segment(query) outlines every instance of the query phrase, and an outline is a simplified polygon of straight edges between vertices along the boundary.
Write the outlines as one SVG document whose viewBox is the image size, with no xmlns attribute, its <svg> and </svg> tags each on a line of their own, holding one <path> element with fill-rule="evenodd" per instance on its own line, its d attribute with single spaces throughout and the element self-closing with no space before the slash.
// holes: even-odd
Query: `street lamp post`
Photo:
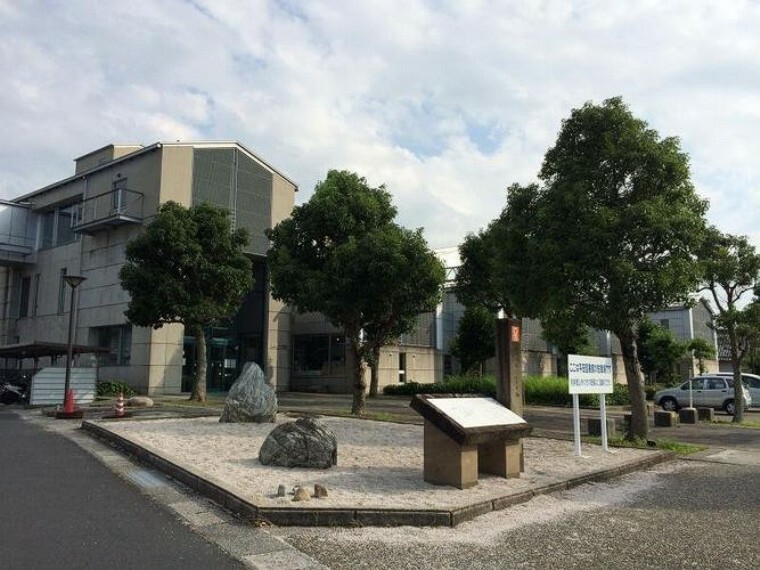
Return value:
<svg viewBox="0 0 760 570">
<path fill-rule="evenodd" d="M 67 356 L 64 387 L 64 411 L 69 412 L 73 412 L 73 396 L 69 396 L 70 385 L 71 367 L 73 355 L 73 349 L 74 331 L 76 319 L 77 305 L 75 302 L 76 296 L 76 289 L 86 278 L 81 276 L 67 275 L 63 278 L 71 288 L 71 296 L 67 348 Z"/>
</svg>

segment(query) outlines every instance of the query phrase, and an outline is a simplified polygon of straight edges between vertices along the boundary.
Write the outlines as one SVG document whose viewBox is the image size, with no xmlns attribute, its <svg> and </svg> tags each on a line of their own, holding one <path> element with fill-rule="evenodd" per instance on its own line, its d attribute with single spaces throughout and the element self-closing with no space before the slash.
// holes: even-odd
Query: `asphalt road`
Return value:
<svg viewBox="0 0 760 570">
<path fill-rule="evenodd" d="M 244 568 L 242 564 L 228 557 L 214 545 L 195 534 L 178 518 L 152 501 L 135 486 L 128 484 L 83 449 L 68 439 L 41 429 L 20 419 L 12 410 L 0 406 L 0 567 L 5 570 L 84 569 L 175 569 Z"/>
</svg>

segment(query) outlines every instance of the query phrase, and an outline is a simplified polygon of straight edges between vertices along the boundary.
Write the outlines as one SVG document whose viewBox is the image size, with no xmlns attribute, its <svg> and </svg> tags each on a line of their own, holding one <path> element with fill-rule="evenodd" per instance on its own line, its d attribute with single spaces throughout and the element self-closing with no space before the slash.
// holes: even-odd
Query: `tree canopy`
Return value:
<svg viewBox="0 0 760 570">
<path fill-rule="evenodd" d="M 491 309 L 478 305 L 467 306 L 459 324 L 458 331 L 451 347 L 451 353 L 460 360 L 462 372 L 468 374 L 482 375 L 485 362 L 495 355 L 495 315 Z"/>
<path fill-rule="evenodd" d="M 246 229 L 232 229 L 228 210 L 204 203 L 188 208 L 174 202 L 167 202 L 159 207 L 156 217 L 145 227 L 143 232 L 126 245 L 126 263 L 120 271 L 121 286 L 131 295 L 126 315 L 130 322 L 138 326 L 149 326 L 159 328 L 166 324 L 177 323 L 183 324 L 188 332 L 195 336 L 198 362 L 191 399 L 205 400 L 205 342 L 204 327 L 212 326 L 236 313 L 243 296 L 252 288 L 253 281 L 251 261 L 242 251 L 249 241 Z"/>
<path fill-rule="evenodd" d="M 644 390 L 637 358 L 636 329 L 645 314 L 684 300 L 699 284 L 699 271 L 693 257 L 704 236 L 706 203 L 697 196 L 690 180 L 688 159 L 676 138 L 662 138 L 643 121 L 634 117 L 621 98 L 612 98 L 599 105 L 587 103 L 564 120 L 555 145 L 547 151 L 538 177 L 541 184 L 509 186 L 506 209 L 486 230 L 494 253 L 490 283 L 495 283 L 506 303 L 517 316 L 550 319 L 557 314 L 591 327 L 613 332 L 620 340 L 632 407 L 631 437 L 647 437 L 647 428 Z"/>
<path fill-rule="evenodd" d="M 704 288 L 711 296 L 718 313 L 715 319 L 715 326 L 724 333 L 728 342 L 734 374 L 735 404 L 734 422 L 742 423 L 744 408 L 740 381 L 741 365 L 746 355 L 760 343 L 760 302 L 757 298 L 760 293 L 760 256 L 745 237 L 722 233 L 717 228 L 710 228 L 700 251 L 700 265 L 704 282 Z M 742 300 L 754 293 L 754 300 L 747 305 L 742 306 Z"/>
<path fill-rule="evenodd" d="M 272 245 L 268 255 L 273 296 L 293 306 L 300 312 L 320 312 L 345 333 L 353 359 L 353 414 L 362 415 L 365 406 L 366 386 L 364 375 L 367 359 L 372 360 L 383 343 L 412 329 L 420 312 L 433 310 L 439 301 L 444 277 L 443 266 L 426 244 L 421 232 L 404 229 L 394 222 L 396 210 L 384 186 L 372 188 L 364 178 L 353 172 L 331 170 L 324 181 L 318 183 L 310 200 L 294 209 L 291 217 L 281 222 L 268 233 Z"/>
</svg>

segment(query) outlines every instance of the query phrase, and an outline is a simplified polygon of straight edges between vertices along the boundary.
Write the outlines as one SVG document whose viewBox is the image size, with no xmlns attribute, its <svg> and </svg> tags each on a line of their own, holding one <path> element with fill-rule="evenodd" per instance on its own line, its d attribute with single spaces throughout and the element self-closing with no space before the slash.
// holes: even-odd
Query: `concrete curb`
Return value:
<svg viewBox="0 0 760 570">
<path fill-rule="evenodd" d="M 676 453 L 667 451 L 650 451 L 648 456 L 621 466 L 593 472 L 566 480 L 453 509 L 439 509 L 412 510 L 365 508 L 313 508 L 261 507 L 239 497 L 211 478 L 166 460 L 155 450 L 137 444 L 112 432 L 101 425 L 86 420 L 81 424 L 84 431 L 113 447 L 162 472 L 208 498 L 246 521 L 255 522 L 263 521 L 283 526 L 454 526 L 486 513 L 503 509 L 528 501 L 536 496 L 567 490 L 586 483 L 604 481 L 675 459 Z"/>
</svg>

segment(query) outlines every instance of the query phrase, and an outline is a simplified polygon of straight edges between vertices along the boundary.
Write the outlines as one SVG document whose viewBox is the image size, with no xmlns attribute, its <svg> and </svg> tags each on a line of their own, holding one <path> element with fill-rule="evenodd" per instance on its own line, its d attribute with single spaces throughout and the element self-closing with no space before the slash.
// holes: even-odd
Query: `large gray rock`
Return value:
<svg viewBox="0 0 760 570">
<path fill-rule="evenodd" d="M 334 434 L 314 418 L 304 417 L 292 422 L 279 425 L 268 435 L 261 447 L 259 458 L 262 464 L 290 467 L 328 468 L 337 464 L 337 441 Z"/>
<path fill-rule="evenodd" d="M 243 423 L 247 422 L 262 423 L 275 421 L 277 410 L 277 398 L 274 389 L 267 383 L 265 374 L 255 362 L 247 362 L 244 366 L 240 375 L 233 384 L 228 393 L 219 422 Z"/>
</svg>

